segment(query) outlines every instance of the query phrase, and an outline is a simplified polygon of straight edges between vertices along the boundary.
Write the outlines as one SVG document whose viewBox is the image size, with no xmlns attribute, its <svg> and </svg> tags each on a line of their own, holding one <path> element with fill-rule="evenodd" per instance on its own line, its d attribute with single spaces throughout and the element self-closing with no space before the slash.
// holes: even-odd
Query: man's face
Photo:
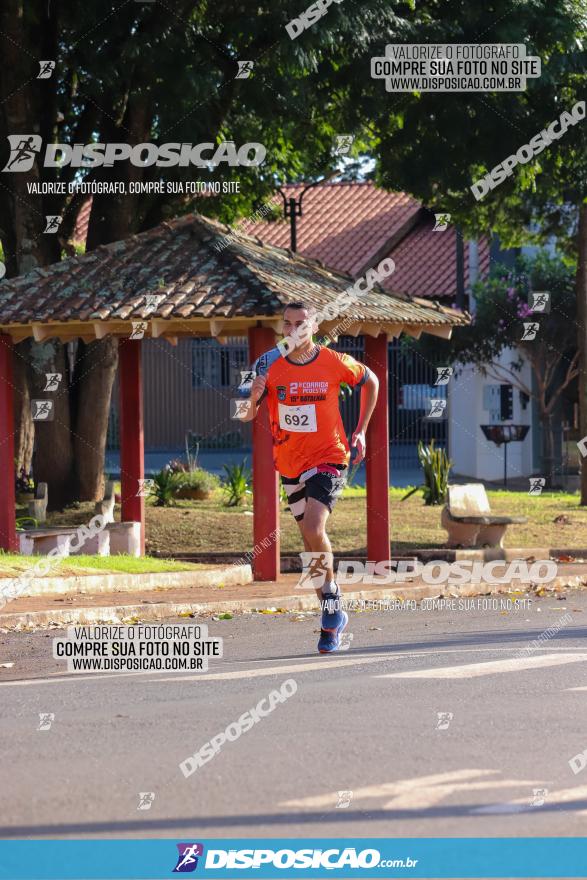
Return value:
<svg viewBox="0 0 587 880">
<path fill-rule="evenodd" d="M 312 333 L 317 329 L 314 318 L 305 308 L 298 309 L 292 308 L 287 308 L 284 313 L 283 334 L 293 340 L 295 348 L 301 347 L 311 341 Z"/>
</svg>

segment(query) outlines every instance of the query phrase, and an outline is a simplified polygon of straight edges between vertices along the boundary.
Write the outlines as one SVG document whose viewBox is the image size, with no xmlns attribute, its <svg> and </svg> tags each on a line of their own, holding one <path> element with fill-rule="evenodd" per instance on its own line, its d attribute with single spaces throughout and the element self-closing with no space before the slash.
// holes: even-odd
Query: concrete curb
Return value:
<svg viewBox="0 0 587 880">
<path fill-rule="evenodd" d="M 238 586 L 253 582 L 251 565 L 246 564 L 236 565 L 232 564 L 221 568 L 197 571 L 148 573 L 142 574 L 105 574 L 35 578 L 28 579 L 26 589 L 18 597 L 51 596 L 68 594 L 134 592 L 145 590 L 167 589 L 186 587 L 199 587 Z M 0 578 L 0 589 L 9 583 L 19 582 L 19 578 Z"/>
<path fill-rule="evenodd" d="M 533 557 L 537 560 L 547 560 L 551 558 L 566 557 L 587 559 L 587 549 L 579 548 L 556 548 L 542 547 L 455 549 L 439 547 L 441 548 L 420 548 L 390 553 L 390 560 L 403 560 L 416 559 L 425 563 L 431 561 L 442 561 L 451 562 L 463 560 L 482 561 L 509 561 Z M 214 564 L 236 564 L 243 555 L 228 551 L 213 553 L 178 553 L 173 556 L 155 552 L 155 558 L 171 558 L 188 562 Z M 282 574 L 300 572 L 302 568 L 299 554 L 289 553 L 281 553 L 280 568 Z M 343 554 L 334 552 L 335 563 L 341 560 L 367 562 L 367 554 Z"/>
<path fill-rule="evenodd" d="M 0 615 L 0 627 L 10 630 L 101 623 L 125 623 L 132 619 L 145 620 L 157 620 L 179 616 L 203 615 L 260 611 L 269 607 L 287 611 L 318 611 L 319 607 L 314 594 L 301 597 L 292 595 L 262 599 L 238 599 L 204 602 L 166 602 L 60 609 L 4 614 Z M 438 586 L 412 586 L 407 583 L 399 587 L 375 589 L 343 593 L 346 601 L 366 604 L 379 602 L 420 601 L 427 598 L 459 598 L 512 593 L 531 592 L 527 584 L 525 590 L 506 584 L 492 584 L 472 585 L 460 589 L 452 588 L 440 591 Z M 571 588 L 580 588 L 586 586 L 584 577 L 558 578 L 547 586 L 548 592 L 556 593 Z"/>
</svg>

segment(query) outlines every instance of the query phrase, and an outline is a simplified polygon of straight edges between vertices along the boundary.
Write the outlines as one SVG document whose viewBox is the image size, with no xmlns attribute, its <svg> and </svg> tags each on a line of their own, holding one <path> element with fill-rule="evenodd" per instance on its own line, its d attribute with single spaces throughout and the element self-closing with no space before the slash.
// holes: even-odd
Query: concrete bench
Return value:
<svg viewBox="0 0 587 880">
<path fill-rule="evenodd" d="M 28 502 L 28 515 L 33 518 L 39 523 L 44 523 L 46 520 L 46 515 L 48 500 L 48 484 L 45 482 L 40 482 L 36 487 L 34 500 Z"/>
<path fill-rule="evenodd" d="M 89 537 L 78 547 L 76 542 L 71 546 L 73 537 L 78 531 L 78 527 L 33 528 L 19 533 L 20 551 L 22 555 L 45 555 L 57 548 L 62 556 L 89 555 L 98 555 L 103 556 L 124 554 L 137 557 L 141 555 L 141 523 L 131 521 L 122 523 L 108 523 L 103 530 Z"/>
<path fill-rule="evenodd" d="M 89 555 L 95 555 L 108 556 L 110 551 L 110 534 L 105 530 L 87 538 L 78 549 L 76 541 L 71 547 L 73 537 L 78 532 L 78 527 L 53 527 L 51 528 L 34 528 L 19 533 L 20 551 L 22 555 L 46 555 L 52 550 L 57 549 L 62 556 Z"/>
<path fill-rule="evenodd" d="M 524 516 L 495 516 L 491 511 L 488 498 L 483 484 L 467 484 L 465 485 L 449 485 L 448 490 L 448 502 L 441 513 L 441 525 L 448 533 L 447 546 L 453 548 L 492 547 L 503 547 L 503 541 L 508 525 L 528 522 Z"/>
</svg>

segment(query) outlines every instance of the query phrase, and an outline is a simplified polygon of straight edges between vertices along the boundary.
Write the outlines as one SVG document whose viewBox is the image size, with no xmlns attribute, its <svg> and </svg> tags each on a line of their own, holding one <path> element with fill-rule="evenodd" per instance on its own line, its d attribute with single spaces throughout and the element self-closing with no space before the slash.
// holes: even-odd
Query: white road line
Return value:
<svg viewBox="0 0 587 880">
<path fill-rule="evenodd" d="M 532 657 L 514 658 L 473 664 L 417 670 L 379 675 L 374 677 L 380 678 L 463 679 L 478 677 L 486 675 L 513 672 L 519 672 L 520 670 L 562 665 L 570 663 L 587 661 L 587 654 L 548 654 Z"/>
<path fill-rule="evenodd" d="M 429 809 L 441 803 L 447 798 L 458 792 L 483 791 L 496 788 L 527 787 L 530 792 L 532 787 L 543 783 L 531 780 L 494 778 L 502 771 L 486 769 L 463 769 L 431 775 L 407 778 L 367 786 L 354 790 L 352 794 L 352 804 L 369 800 L 377 800 L 377 809 L 390 810 L 418 810 Z M 334 806 L 336 802 L 336 792 L 329 792 L 324 794 L 282 802 L 279 806 L 301 809 L 322 809 Z"/>
<path fill-rule="evenodd" d="M 540 812 L 540 806 L 532 806 L 528 798 L 520 799 L 505 803 L 492 804 L 472 809 L 469 813 L 480 815 L 504 815 L 525 812 Z M 563 810 L 563 805 L 570 802 L 587 800 L 587 786 L 578 786 L 573 788 L 565 789 L 551 792 L 547 790 L 544 796 L 544 804 L 545 808 L 559 807 Z M 576 815 L 587 816 L 587 811 L 583 808 L 576 808 Z"/>
<path fill-rule="evenodd" d="M 386 654 L 368 657 L 347 657 L 338 659 L 326 658 L 320 660 L 303 663 L 295 663 L 285 666 L 277 666 L 254 669 L 237 670 L 229 672 L 217 673 L 204 673 L 200 675 L 192 675 L 168 677 L 167 680 L 172 681 L 207 680 L 229 680 L 260 677 L 270 675 L 309 671 L 312 670 L 370 664 L 380 662 L 385 660 L 394 659 L 394 655 Z"/>
<path fill-rule="evenodd" d="M 203 673 L 191 675 L 171 675 L 163 671 L 158 678 L 145 678 L 149 682 L 154 682 L 237 679 L 274 675 L 291 672 L 301 672 L 309 670 L 375 663 L 393 659 L 395 655 L 385 654 L 366 657 L 348 657 L 333 659 L 329 658 L 303 663 L 290 664 L 286 666 L 276 666 L 238 670 L 220 673 Z M 81 675 L 73 673 L 66 677 L 56 678 L 36 678 L 25 680 L 15 680 L 0 682 L 0 687 L 91 680 L 110 680 L 131 677 L 145 677 L 153 675 L 153 671 L 107 674 Z"/>
<path fill-rule="evenodd" d="M 189 675 L 173 675 L 168 672 L 155 673 L 151 670 L 144 671 L 82 674 L 76 673 L 68 674 L 64 671 L 51 673 L 49 677 L 0 681 L 0 687 L 13 687 L 57 683 L 66 683 L 82 681 L 110 681 L 132 677 L 144 678 L 148 683 L 171 681 L 236 679 L 278 674 L 289 671 L 295 665 L 294 671 L 309 671 L 393 660 L 402 660 L 432 657 L 436 658 L 443 654 L 512 653 L 516 646 L 505 647 L 455 648 L 440 650 L 387 652 L 368 656 L 357 655 L 351 652 L 342 657 L 328 658 L 313 661 L 308 658 L 302 658 L 294 664 L 286 658 L 274 658 L 271 663 L 280 665 L 250 668 L 219 673 L 205 673 Z M 430 670 L 419 670 L 412 672 L 394 673 L 376 677 L 433 677 L 430 673 L 442 673 L 441 678 L 447 670 L 472 669 L 471 665 Z M 258 660 L 247 659 L 227 661 L 230 665 L 268 662 L 263 657 Z M 563 647 L 549 646 L 550 651 L 584 651 L 581 647 Z M 582 660 L 586 655 L 582 654 L 577 656 L 566 654 L 563 663 L 571 662 L 575 659 Z M 509 661 L 493 661 L 497 663 L 512 662 L 516 666 L 511 670 L 524 668 L 520 659 Z M 472 665 L 487 668 L 492 663 L 485 663 Z M 585 688 L 569 688 L 565 690 L 580 690 Z M 288 662 L 289 666 L 281 665 Z"/>
</svg>

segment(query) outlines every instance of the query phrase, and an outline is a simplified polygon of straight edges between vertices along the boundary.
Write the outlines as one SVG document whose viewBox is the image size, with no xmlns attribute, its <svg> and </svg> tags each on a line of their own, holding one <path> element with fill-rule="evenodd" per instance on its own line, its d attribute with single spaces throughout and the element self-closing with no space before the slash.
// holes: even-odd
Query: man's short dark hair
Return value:
<svg viewBox="0 0 587 880">
<path fill-rule="evenodd" d="M 302 301 L 296 301 L 288 303 L 284 306 L 284 311 L 288 309 L 303 309 L 307 310 L 309 315 L 315 314 L 317 310 L 315 306 L 311 304 L 306 303 Z"/>
</svg>

